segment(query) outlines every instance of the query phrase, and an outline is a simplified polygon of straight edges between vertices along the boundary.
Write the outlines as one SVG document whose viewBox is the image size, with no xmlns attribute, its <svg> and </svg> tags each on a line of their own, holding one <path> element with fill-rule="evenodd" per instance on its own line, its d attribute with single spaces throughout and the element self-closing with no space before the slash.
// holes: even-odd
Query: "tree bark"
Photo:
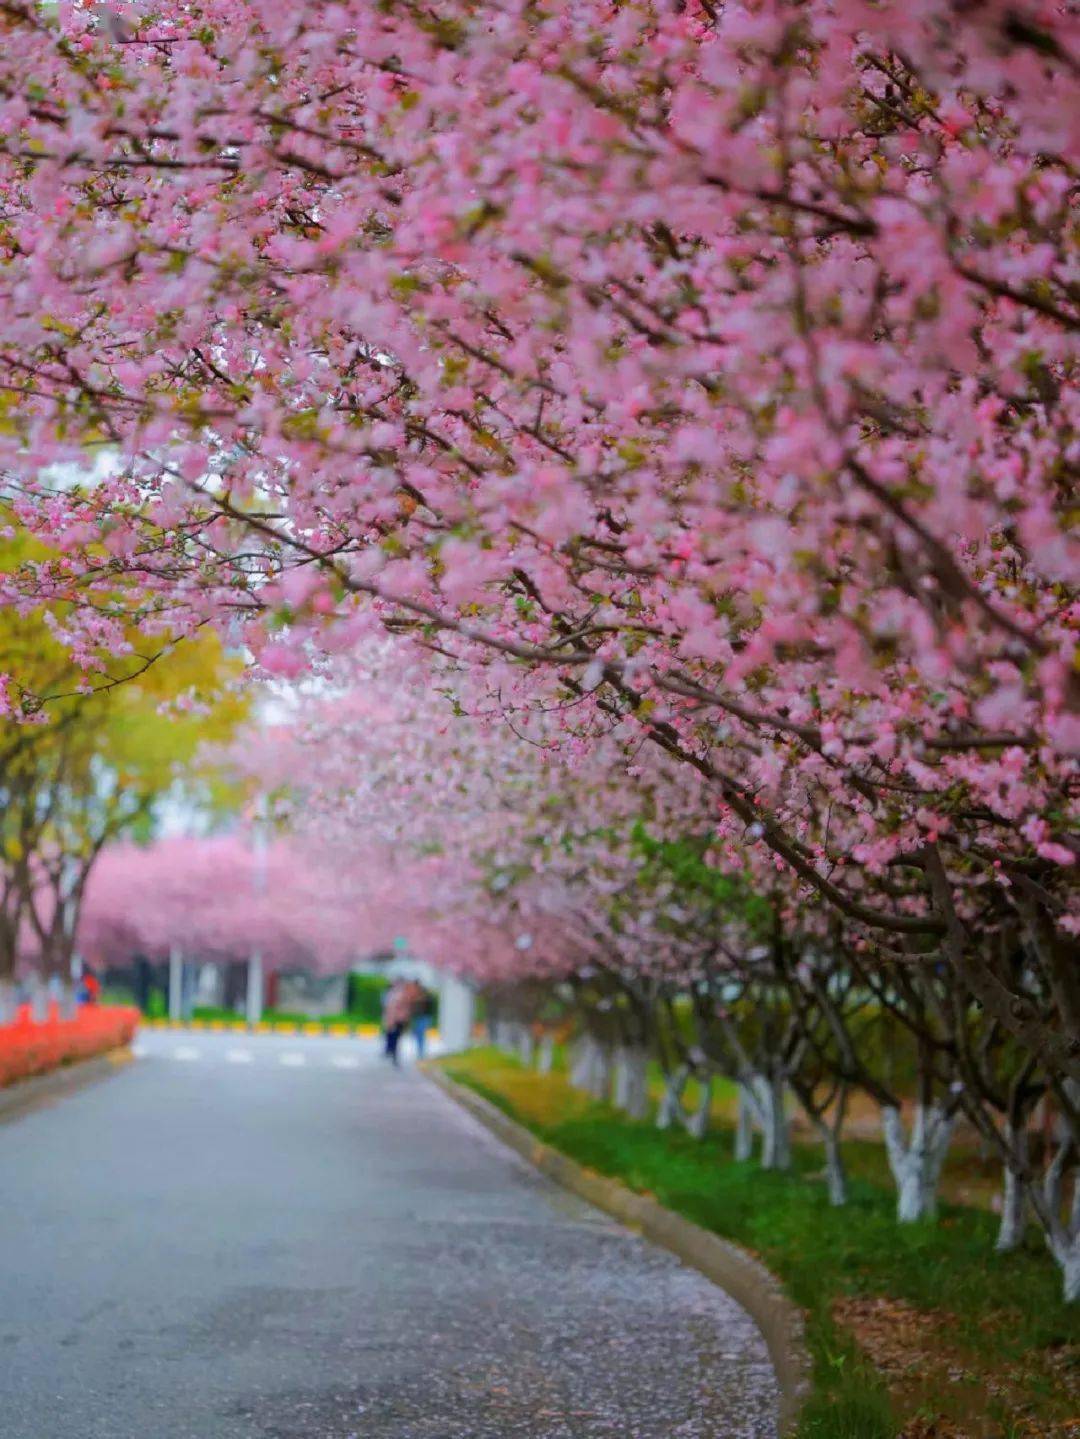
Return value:
<svg viewBox="0 0 1080 1439">
<path fill-rule="evenodd" d="M 613 1053 L 610 1046 L 595 1039 L 592 1043 L 592 1061 L 590 1065 L 588 1092 L 593 1098 L 601 1102 L 609 1102 L 611 1095 L 613 1063 Z"/>
<path fill-rule="evenodd" d="M 700 1090 L 698 1102 L 693 1111 L 686 1120 L 687 1131 L 695 1138 L 703 1138 L 708 1132 L 710 1120 L 713 1086 L 713 1079 L 711 1075 L 705 1075 L 699 1080 Z"/>
<path fill-rule="evenodd" d="M 1017 1157 L 1015 1161 L 1005 1160 L 1003 1175 L 1002 1210 L 995 1250 L 999 1253 L 1011 1253 L 1021 1246 L 1025 1230 L 1028 1206 L 1028 1185 L 1025 1177 L 1029 1148 L 1027 1128 L 1024 1124 L 1016 1131 L 1010 1123 L 1006 1129 L 1009 1152 Z"/>
<path fill-rule="evenodd" d="M 848 1200 L 847 1179 L 839 1137 L 825 1125 L 822 1136 L 825 1155 L 827 1188 L 830 1204 L 834 1207 L 844 1207 Z"/>
<path fill-rule="evenodd" d="M 640 1046 L 624 1045 L 616 1049 L 614 1061 L 614 1086 L 613 1103 L 631 1118 L 637 1120 L 644 1119 L 648 1111 L 647 1076 L 648 1051 Z"/>
<path fill-rule="evenodd" d="M 657 1112 L 656 1121 L 657 1128 L 664 1130 L 670 1128 L 677 1122 L 682 1122 L 684 1118 L 681 1099 L 689 1078 L 690 1070 L 688 1065 L 683 1064 L 677 1067 L 667 1078 L 663 1095 Z"/>
<path fill-rule="evenodd" d="M 761 1161 L 763 1169 L 785 1171 L 791 1168 L 790 1124 L 786 1103 L 786 1085 L 782 1079 L 758 1075 L 753 1082 L 757 1097 L 763 1136 Z"/>
<path fill-rule="evenodd" d="M 897 1217 L 899 1222 L 908 1223 L 935 1216 L 941 1171 L 956 1122 L 956 1113 L 945 1111 L 939 1104 L 918 1104 L 910 1138 L 905 1135 L 900 1109 L 893 1106 L 884 1107 L 882 1113 L 886 1149 L 891 1171 L 898 1188 Z"/>
<path fill-rule="evenodd" d="M 746 1162 L 753 1156 L 753 1130 L 756 1113 L 756 1107 L 751 1095 L 748 1084 L 740 1081 L 738 1087 L 738 1101 L 734 1156 L 737 1162 Z"/>
</svg>

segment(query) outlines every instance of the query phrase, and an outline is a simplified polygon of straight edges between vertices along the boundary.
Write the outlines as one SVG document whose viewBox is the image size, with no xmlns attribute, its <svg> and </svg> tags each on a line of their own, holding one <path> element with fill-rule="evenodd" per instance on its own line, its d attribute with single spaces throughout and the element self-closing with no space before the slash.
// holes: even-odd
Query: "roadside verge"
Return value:
<svg viewBox="0 0 1080 1439">
<path fill-rule="evenodd" d="M 765 1339 L 780 1391 L 780 1429 L 789 1433 L 810 1390 L 810 1361 L 804 1338 L 802 1312 L 784 1294 L 776 1278 L 747 1251 L 676 1214 L 649 1197 L 587 1169 L 544 1142 L 475 1092 L 451 1079 L 437 1069 L 424 1066 L 423 1075 L 476 1118 L 509 1147 L 546 1176 L 675 1255 L 729 1293 L 752 1317 Z"/>
</svg>

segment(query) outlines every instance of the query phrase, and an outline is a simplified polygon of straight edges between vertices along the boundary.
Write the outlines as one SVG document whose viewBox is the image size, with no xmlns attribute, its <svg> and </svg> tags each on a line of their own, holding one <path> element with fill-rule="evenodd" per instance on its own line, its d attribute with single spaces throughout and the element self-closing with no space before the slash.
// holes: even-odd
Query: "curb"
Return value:
<svg viewBox="0 0 1080 1439">
<path fill-rule="evenodd" d="M 777 1279 L 749 1252 L 669 1210 L 652 1199 L 584 1167 L 542 1141 L 481 1096 L 432 1068 L 421 1070 L 432 1083 L 469 1112 L 515 1152 L 548 1177 L 670 1252 L 729 1293 L 754 1320 L 764 1339 L 780 1390 L 779 1421 L 781 1434 L 790 1432 L 810 1392 L 811 1361 L 805 1345 L 803 1313 L 783 1292 Z"/>
<path fill-rule="evenodd" d="M 324 1025 L 313 1022 L 290 1024 L 262 1021 L 250 1026 L 246 1021 L 203 1020 L 195 1019 L 184 1021 L 157 1020 L 143 1018 L 141 1027 L 149 1030 L 187 1032 L 216 1032 L 246 1034 L 261 1033 L 291 1037 L 304 1036 L 318 1036 L 336 1038 L 376 1038 L 382 1033 L 380 1026 L 373 1024 L 341 1025 Z M 428 1030 L 428 1039 L 437 1041 L 439 1037 L 438 1028 Z"/>
<path fill-rule="evenodd" d="M 130 1046 L 125 1045 L 96 1056 L 70 1064 L 48 1072 L 17 1081 L 0 1089 L 0 1124 L 52 1103 L 56 1100 L 115 1074 L 134 1059 Z"/>
</svg>

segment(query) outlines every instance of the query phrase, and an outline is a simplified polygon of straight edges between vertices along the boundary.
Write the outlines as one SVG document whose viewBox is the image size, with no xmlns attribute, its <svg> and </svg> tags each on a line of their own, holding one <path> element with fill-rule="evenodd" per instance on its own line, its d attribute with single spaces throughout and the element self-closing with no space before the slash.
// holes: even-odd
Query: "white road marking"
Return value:
<svg viewBox="0 0 1080 1439">
<path fill-rule="evenodd" d="M 198 1049 L 190 1046 L 178 1046 L 173 1051 L 173 1057 L 178 1060 L 187 1061 L 200 1060 L 202 1052 Z"/>
<path fill-rule="evenodd" d="M 281 1065 L 289 1067 L 302 1067 L 306 1065 L 307 1061 L 305 1054 L 294 1052 L 288 1052 L 280 1055 L 280 1061 Z"/>
<path fill-rule="evenodd" d="M 253 1060 L 253 1055 L 249 1050 L 241 1049 L 229 1049 L 226 1054 L 227 1061 L 234 1063 L 251 1063 Z"/>
<path fill-rule="evenodd" d="M 332 1066 L 339 1069 L 348 1069 L 350 1070 L 359 1068 L 359 1061 L 357 1058 L 343 1055 L 332 1056 L 331 1062 Z"/>
<path fill-rule="evenodd" d="M 148 1052 L 147 1047 L 140 1043 L 136 1043 L 131 1046 L 131 1052 L 134 1058 L 141 1058 L 146 1056 Z"/>
</svg>

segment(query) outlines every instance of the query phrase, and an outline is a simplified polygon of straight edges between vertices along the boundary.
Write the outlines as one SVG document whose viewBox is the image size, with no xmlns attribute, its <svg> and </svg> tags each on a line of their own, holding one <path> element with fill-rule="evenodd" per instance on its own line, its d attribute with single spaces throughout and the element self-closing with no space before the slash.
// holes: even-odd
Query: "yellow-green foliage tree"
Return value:
<svg viewBox="0 0 1080 1439">
<path fill-rule="evenodd" d="M 108 669 L 75 662 L 63 640 L 65 604 L 44 602 L 33 609 L 0 611 L 0 672 L 19 674 L 20 689 L 7 695 L 9 713 L 0 719 L 0 1012 L 4 1009 L 20 956 L 32 956 L 40 972 L 67 982 L 79 907 L 92 866 L 104 846 L 124 834 L 151 832 L 162 801 L 186 791 L 189 800 L 221 806 L 235 798 L 205 755 L 230 737 L 248 709 L 239 681 L 242 666 L 209 631 L 178 640 L 166 631 L 149 642 L 143 634 L 122 659 L 111 658 Z M 28 553 L 27 541 L 17 534 L 0 548 L 0 569 L 20 564 Z"/>
</svg>

